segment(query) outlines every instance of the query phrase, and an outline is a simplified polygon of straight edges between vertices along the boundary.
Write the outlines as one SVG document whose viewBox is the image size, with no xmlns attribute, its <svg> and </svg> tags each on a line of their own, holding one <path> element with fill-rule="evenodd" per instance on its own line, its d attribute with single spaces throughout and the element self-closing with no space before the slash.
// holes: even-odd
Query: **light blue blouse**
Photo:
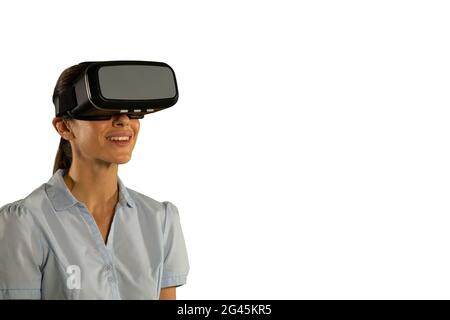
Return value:
<svg viewBox="0 0 450 320">
<path fill-rule="evenodd" d="M 59 169 L 49 181 L 35 190 L 25 198 L 5 205 L 0 208 L 0 299 L 159 299 L 160 288 L 185 285 L 189 267 L 189 263 L 178 211 L 175 205 L 168 201 L 160 202 L 126 187 L 118 177 L 119 197 L 106 245 L 92 216 L 85 205 L 77 200 L 70 192 L 63 180 L 66 170 Z"/>
</svg>

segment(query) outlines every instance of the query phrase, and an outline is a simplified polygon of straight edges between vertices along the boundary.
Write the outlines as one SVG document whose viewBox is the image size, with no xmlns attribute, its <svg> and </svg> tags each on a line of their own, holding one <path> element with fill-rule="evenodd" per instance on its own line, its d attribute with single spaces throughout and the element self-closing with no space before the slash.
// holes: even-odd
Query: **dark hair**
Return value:
<svg viewBox="0 0 450 320">
<path fill-rule="evenodd" d="M 59 77 L 55 86 L 53 94 L 53 98 L 59 95 L 72 85 L 76 79 L 86 68 L 90 64 L 87 62 L 83 62 L 76 65 L 74 65 L 64 70 Z M 69 141 L 61 137 L 59 145 L 55 159 L 53 170 L 53 174 L 59 169 L 69 169 L 71 165 L 72 161 L 72 151 L 71 146 Z"/>
</svg>

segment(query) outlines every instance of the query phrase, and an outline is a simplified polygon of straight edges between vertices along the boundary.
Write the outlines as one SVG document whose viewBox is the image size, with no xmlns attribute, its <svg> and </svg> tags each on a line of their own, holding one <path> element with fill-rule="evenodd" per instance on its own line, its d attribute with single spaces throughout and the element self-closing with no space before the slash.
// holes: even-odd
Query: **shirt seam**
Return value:
<svg viewBox="0 0 450 320">
<path fill-rule="evenodd" d="M 183 274 L 185 275 L 180 275 L 168 277 L 165 277 L 161 279 L 161 288 L 173 287 L 173 286 L 177 287 L 186 284 L 187 280 L 187 274 Z"/>
<path fill-rule="evenodd" d="M 187 277 L 188 273 L 185 273 L 181 274 L 177 274 L 162 276 L 161 279 L 168 279 L 180 277 Z"/>
<path fill-rule="evenodd" d="M 9 291 L 13 290 L 28 291 L 41 291 L 41 289 L 31 288 L 12 288 L 4 289 L 0 288 L 0 291 Z"/>
<path fill-rule="evenodd" d="M 169 204 L 168 201 L 164 201 L 163 203 L 165 207 L 165 217 L 163 233 L 163 242 L 162 240 L 163 247 L 163 251 L 162 251 L 164 255 L 163 258 L 163 267 L 165 262 L 168 256 L 168 252 L 167 254 L 165 253 L 169 251 L 164 247 L 166 246 L 167 228 L 169 218 L 168 215 L 168 208 Z"/>
<path fill-rule="evenodd" d="M 165 217 L 163 231 L 163 238 L 165 239 L 167 227 L 168 213 L 168 202 L 166 201 L 162 202 L 164 203 L 165 211 Z"/>
</svg>

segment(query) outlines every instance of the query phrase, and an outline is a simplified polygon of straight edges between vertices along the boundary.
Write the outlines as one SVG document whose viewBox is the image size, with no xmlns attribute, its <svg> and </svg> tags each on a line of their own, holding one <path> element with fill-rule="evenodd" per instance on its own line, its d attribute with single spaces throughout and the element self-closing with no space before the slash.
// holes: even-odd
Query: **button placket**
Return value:
<svg viewBox="0 0 450 320">
<path fill-rule="evenodd" d="M 115 274 L 113 265 L 113 261 L 111 253 L 105 244 L 103 240 L 102 236 L 94 219 L 84 204 L 79 203 L 77 206 L 81 212 L 84 219 L 87 223 L 89 228 L 90 233 L 95 243 L 97 249 L 101 256 L 104 263 L 103 270 L 107 280 L 112 286 L 113 294 L 112 299 L 120 299 L 118 284 Z M 117 214 L 117 212 L 114 213 Z"/>
</svg>

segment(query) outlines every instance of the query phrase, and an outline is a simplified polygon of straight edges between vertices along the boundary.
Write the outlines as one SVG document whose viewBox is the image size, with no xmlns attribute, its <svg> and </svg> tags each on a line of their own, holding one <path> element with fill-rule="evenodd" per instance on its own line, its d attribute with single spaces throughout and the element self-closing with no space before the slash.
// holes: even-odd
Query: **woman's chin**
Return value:
<svg viewBox="0 0 450 320">
<path fill-rule="evenodd" d="M 123 156 L 121 157 L 115 157 L 114 159 L 110 159 L 113 161 L 111 161 L 112 163 L 121 164 L 125 164 L 131 160 L 131 156 Z"/>
</svg>

